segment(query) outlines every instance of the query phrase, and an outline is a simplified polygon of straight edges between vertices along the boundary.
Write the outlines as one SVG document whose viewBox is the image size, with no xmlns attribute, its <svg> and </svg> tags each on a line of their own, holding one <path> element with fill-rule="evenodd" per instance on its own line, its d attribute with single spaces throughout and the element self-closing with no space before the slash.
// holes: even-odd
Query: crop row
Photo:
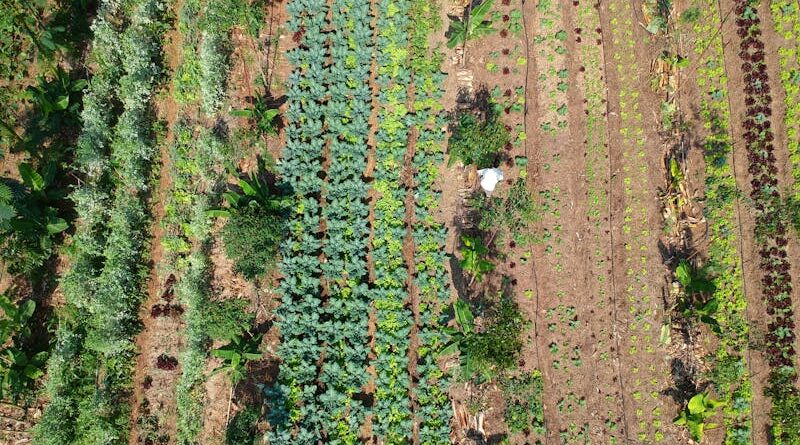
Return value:
<svg viewBox="0 0 800 445">
<path fill-rule="evenodd" d="M 287 142 L 282 165 L 284 180 L 294 193 L 296 202 L 290 224 L 291 237 L 283 247 L 283 303 L 278 312 L 282 342 L 277 351 L 283 362 L 276 385 L 268 391 L 273 429 L 268 436 L 277 443 L 315 443 L 320 437 L 332 443 L 351 443 L 359 439 L 368 410 L 361 395 L 369 383 L 367 322 L 371 303 L 375 311 L 374 363 L 375 381 L 372 433 L 384 443 L 409 443 L 414 431 L 410 392 L 409 338 L 414 317 L 408 306 L 408 268 L 402 251 L 408 235 L 405 204 L 409 191 L 403 183 L 403 169 L 412 125 L 418 134 L 414 166 L 417 171 L 418 224 L 413 227 L 413 238 L 420 253 L 416 283 L 428 311 L 421 312 L 419 371 L 423 375 L 414 393 L 420 407 L 420 437 L 423 443 L 438 443 L 450 433 L 446 381 L 436 363 L 436 350 L 444 345 L 439 322 L 449 298 L 443 254 L 444 231 L 429 214 L 439 201 L 432 189 L 442 157 L 443 123 L 440 104 L 442 75 L 438 64 L 432 64 L 427 44 L 428 32 L 415 11 L 430 19 L 433 13 L 430 6 L 403 0 L 381 0 L 373 9 L 369 3 L 343 0 L 331 4 L 329 34 L 326 14 L 310 16 L 307 11 L 328 11 L 325 2 L 297 0 L 289 4 L 290 27 L 299 46 L 287 55 L 294 67 L 287 94 Z M 369 184 L 362 179 L 367 167 L 372 93 L 368 83 L 374 57 L 378 92 L 374 182 L 375 199 L 372 244 L 366 200 Z M 375 273 L 371 288 L 368 284 L 366 251 L 370 246 Z M 412 74 L 414 78 L 414 113 L 409 113 L 408 106 Z M 425 54 L 411 55 L 411 70 L 408 66 L 410 48 Z M 374 37 L 370 24 L 374 13 L 377 32 Z M 334 62 L 327 67 L 328 54 Z"/>
<path fill-rule="evenodd" d="M 169 152 L 169 172 L 172 182 L 165 204 L 165 215 L 162 222 L 166 233 L 162 241 L 166 253 L 164 263 L 169 265 L 169 272 L 177 277 L 174 285 L 175 295 L 185 309 L 183 314 L 185 346 L 180 356 L 181 375 L 176 388 L 177 410 L 177 440 L 179 444 L 195 444 L 202 428 L 202 412 L 205 396 L 203 384 L 206 380 L 205 369 L 210 339 L 206 317 L 209 302 L 210 276 L 207 249 L 211 239 L 212 221 L 206 212 L 218 203 L 214 192 L 223 178 L 218 169 L 223 163 L 223 143 L 207 129 L 196 130 L 190 123 L 178 121 L 173 129 L 174 141 Z"/>
<path fill-rule="evenodd" d="M 188 0 L 182 5 L 178 15 L 178 28 L 181 33 L 182 45 L 182 60 L 174 78 L 175 96 L 178 103 L 184 104 L 200 102 L 202 110 L 209 115 L 218 111 L 224 100 L 228 70 L 228 60 L 231 46 L 230 33 L 237 21 L 238 12 L 230 1 L 222 0 L 209 0 L 205 2 L 198 0 Z"/>
<path fill-rule="evenodd" d="M 88 187 L 76 190 L 74 196 L 81 226 L 73 239 L 74 261 L 63 283 L 69 315 L 61 318 L 56 350 L 50 363 L 47 391 L 50 402 L 37 429 L 37 436 L 42 443 L 102 442 L 107 443 L 127 443 L 130 407 L 127 398 L 130 390 L 135 349 L 133 337 L 138 329 L 138 309 L 143 298 L 144 264 L 146 259 L 149 221 L 147 203 L 150 175 L 150 165 L 156 154 L 152 133 L 151 98 L 160 74 L 161 37 L 165 4 L 156 0 L 147 0 L 126 5 L 124 10 L 117 10 L 113 3 L 104 4 L 94 28 L 97 36 L 93 52 L 99 69 L 90 89 L 90 101 L 82 117 L 90 124 L 85 131 L 78 161 L 86 175 Z M 114 18 L 126 18 L 127 28 L 121 32 L 110 25 Z M 109 92 L 118 76 L 118 103 Z M 109 180 L 109 195 L 97 187 Z M 119 108 L 121 112 L 112 130 L 113 112 Z M 98 137 L 93 148 L 85 139 L 91 136 Z"/>
<path fill-rule="evenodd" d="M 434 3 L 426 0 L 411 0 L 410 48 L 409 57 L 414 89 L 412 125 L 416 134 L 415 151 L 412 163 L 414 174 L 413 191 L 415 210 L 415 222 L 411 228 L 415 251 L 415 271 L 414 284 L 419 294 L 418 343 L 416 371 L 420 378 L 412 392 L 416 403 L 415 422 L 418 426 L 418 440 L 421 445 L 447 445 L 449 441 L 452 412 L 448 395 L 449 379 L 437 364 L 438 352 L 442 350 L 447 340 L 443 330 L 449 317 L 446 312 L 451 300 L 448 275 L 445 265 L 448 259 L 445 252 L 446 228 L 433 217 L 439 206 L 440 194 L 436 189 L 439 178 L 439 166 L 443 163 L 446 120 L 441 104 L 443 93 L 442 84 L 445 76 L 441 71 L 443 57 L 437 48 L 431 48 L 427 37 L 440 28 L 439 9 Z"/>
<path fill-rule="evenodd" d="M 715 290 L 713 296 L 720 304 L 715 318 L 719 324 L 719 345 L 714 356 L 713 382 L 717 393 L 726 404 L 723 413 L 726 430 L 726 444 L 750 444 L 752 387 L 744 352 L 747 348 L 749 328 L 746 313 L 747 302 L 743 292 L 743 278 L 737 226 L 737 189 L 731 158 L 733 147 L 730 132 L 730 114 L 727 76 L 723 64 L 724 56 L 721 36 L 714 31 L 720 22 L 718 3 L 712 0 L 703 0 L 700 5 L 700 16 L 692 25 L 695 38 L 694 51 L 698 59 L 697 83 L 701 93 L 699 112 L 702 123 L 707 132 L 703 145 L 705 164 L 705 199 L 704 214 L 709 223 L 708 268 L 725 272 L 712 277 Z"/>
<path fill-rule="evenodd" d="M 382 443 L 392 444 L 410 442 L 412 429 L 412 416 L 410 398 L 410 378 L 408 370 L 410 337 L 413 315 L 407 306 L 409 294 L 406 289 L 408 270 L 402 253 L 406 237 L 405 210 L 407 190 L 401 183 L 409 134 L 407 122 L 407 94 L 412 76 L 406 65 L 410 0 L 381 0 L 377 5 L 377 85 L 380 90 L 375 154 L 376 162 L 373 187 L 379 194 L 374 205 L 374 226 L 371 252 L 375 271 L 373 287 L 373 302 L 376 313 L 376 329 L 374 342 L 376 379 L 373 431 Z"/>
<path fill-rule="evenodd" d="M 614 319 L 616 310 L 608 252 L 610 244 L 605 229 L 608 223 L 605 218 L 609 212 L 608 174 L 609 168 L 606 108 L 606 88 L 603 78 L 604 73 L 602 48 L 598 43 L 602 37 L 600 18 L 594 2 L 582 0 L 577 7 L 578 47 L 584 99 L 585 119 L 585 174 L 587 185 L 586 217 L 590 225 L 589 253 L 591 264 L 591 274 L 596 282 L 595 307 L 606 321 Z M 602 392 L 606 417 L 603 423 L 603 430 L 610 444 L 622 443 L 625 433 L 622 421 L 620 384 L 610 387 L 598 379 L 597 384 Z M 614 355 L 613 326 L 607 323 L 598 333 L 596 356 L 603 363 L 617 367 L 616 360 L 611 360 Z"/>
<path fill-rule="evenodd" d="M 794 317 L 791 298 L 792 289 L 790 265 L 786 249 L 788 243 L 786 222 L 781 216 L 782 201 L 778 186 L 778 170 L 774 144 L 774 135 L 770 121 L 772 113 L 772 99 L 765 59 L 765 54 L 756 2 L 751 0 L 739 0 L 735 6 L 737 35 L 741 38 L 739 55 L 743 75 L 746 112 L 742 122 L 752 189 L 750 196 L 754 203 L 756 236 L 763 276 L 761 281 L 768 314 L 771 318 L 768 328 L 766 356 L 771 369 L 768 393 L 772 398 L 772 431 L 777 443 L 796 444 L 800 439 L 800 417 L 796 381 Z"/>
<path fill-rule="evenodd" d="M 320 276 L 321 228 L 322 160 L 325 141 L 323 134 L 326 91 L 327 36 L 323 32 L 327 26 L 328 2 L 324 0 L 295 0 L 287 4 L 287 11 L 290 17 L 287 26 L 298 41 L 298 47 L 287 53 L 287 59 L 295 68 L 288 80 L 285 136 L 287 140 L 282 154 L 281 172 L 283 181 L 292 190 L 294 203 L 289 223 L 289 235 L 282 248 L 282 259 L 280 263 L 282 304 L 276 311 L 277 319 L 276 326 L 280 329 L 281 339 L 277 352 L 282 360 L 277 384 L 267 391 L 272 429 L 267 436 L 270 443 L 316 444 L 321 435 L 322 421 L 317 404 L 317 363 L 321 355 L 324 336 L 321 327 L 322 322 L 319 312 L 322 305 Z"/>
<path fill-rule="evenodd" d="M 68 303 L 85 295 L 91 295 L 100 270 L 95 261 L 105 247 L 105 235 L 111 189 L 107 176 L 108 156 L 107 147 L 110 142 L 116 117 L 113 111 L 117 102 L 116 93 L 122 71 L 118 44 L 122 30 L 114 24 L 122 13 L 115 2 L 103 2 L 98 8 L 98 17 L 92 26 L 94 39 L 90 56 L 98 63 L 92 81 L 84 97 L 84 108 L 82 114 L 83 130 L 78 140 L 75 153 L 75 165 L 84 178 L 83 184 L 74 190 L 71 197 L 75 204 L 75 210 L 80 219 L 73 237 L 74 247 L 71 256 L 72 269 L 64 278 L 65 294 Z M 45 393 L 49 403 L 35 432 L 35 440 L 43 444 L 61 444 L 71 442 L 75 436 L 75 424 L 80 396 L 74 392 L 79 386 L 77 375 L 67 371 L 90 367 L 81 365 L 81 355 L 86 334 L 72 321 L 61 319 L 56 334 L 55 346 L 48 362 L 48 377 L 45 383 Z M 87 392 L 92 389 L 88 384 L 82 388 Z"/>
<path fill-rule="evenodd" d="M 326 230 L 322 251 L 326 261 L 322 264 L 323 284 L 328 296 L 328 305 L 323 309 L 324 318 L 323 326 L 327 347 L 323 351 L 324 359 L 319 377 L 325 391 L 319 396 L 323 404 L 323 418 L 329 443 L 350 443 L 358 438 L 366 413 L 365 401 L 355 396 L 362 392 L 369 380 L 367 372 L 368 338 L 368 318 L 370 294 L 367 284 L 366 246 L 370 231 L 368 220 L 369 207 L 366 203 L 368 185 L 362 178 L 367 164 L 369 124 L 372 95 L 369 83 L 373 53 L 370 4 L 359 0 L 337 0 L 332 4 L 330 46 L 332 61 L 327 82 L 330 96 L 325 113 L 328 141 L 328 165 L 322 193 L 324 201 L 322 215 Z"/>
<path fill-rule="evenodd" d="M 625 304 L 619 306 L 627 309 L 627 314 L 619 312 L 620 321 L 625 320 L 628 333 L 627 338 L 620 341 L 620 352 L 623 362 L 628 362 L 630 371 L 625 382 L 627 422 L 632 430 L 636 424 L 636 438 L 640 443 L 661 442 L 666 438 L 663 419 L 667 416 L 660 407 L 660 389 L 666 367 L 657 363 L 660 358 L 655 349 L 658 345 L 659 337 L 655 328 L 660 317 L 657 312 L 658 302 L 653 297 L 653 291 L 650 285 L 649 251 L 652 247 L 653 235 L 650 230 L 648 209 L 642 197 L 648 193 L 649 169 L 645 148 L 646 140 L 640 90 L 636 88 L 640 67 L 636 56 L 637 48 L 634 32 L 636 28 L 633 19 L 633 5 L 629 2 L 614 0 L 609 4 L 611 36 L 614 50 L 611 56 L 619 83 L 619 112 L 620 126 L 619 133 L 623 147 L 621 165 L 623 191 L 622 232 L 624 259 L 619 265 L 625 276 L 620 284 L 624 287 Z M 633 439 L 634 431 L 628 431 L 629 437 Z M 629 416 L 632 411 L 635 415 L 635 420 Z"/>
<path fill-rule="evenodd" d="M 787 141 L 793 179 L 792 197 L 796 205 L 800 205 L 800 70 L 800 18 L 800 7 L 797 2 L 789 0 L 772 0 L 770 4 L 774 26 L 778 35 L 782 37 L 786 43 L 778 48 L 781 82 L 785 92 L 784 102 L 786 107 L 786 113 L 784 118 L 787 134 Z M 800 215 L 794 215 L 796 228 L 800 229 Z"/>
</svg>

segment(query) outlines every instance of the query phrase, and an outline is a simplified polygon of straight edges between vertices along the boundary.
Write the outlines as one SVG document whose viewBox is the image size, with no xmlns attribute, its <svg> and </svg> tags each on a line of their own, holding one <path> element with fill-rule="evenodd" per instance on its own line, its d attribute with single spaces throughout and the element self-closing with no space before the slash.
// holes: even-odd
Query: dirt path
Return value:
<svg viewBox="0 0 800 445">
<path fill-rule="evenodd" d="M 174 100 L 173 84 L 170 80 L 166 85 L 164 100 L 158 104 L 158 116 L 164 121 L 167 134 L 160 144 L 159 187 L 153 198 L 153 233 L 150 246 L 151 266 L 147 289 L 147 299 L 141 307 L 140 318 L 144 326 L 135 341 L 139 353 L 133 378 L 134 390 L 131 422 L 132 428 L 128 444 L 135 445 L 166 436 L 170 445 L 176 442 L 176 404 L 175 391 L 180 373 L 176 358 L 181 348 L 181 321 L 179 317 L 151 317 L 151 309 L 158 304 L 170 304 L 173 293 L 174 276 L 164 276 L 165 269 L 170 269 L 163 264 L 165 254 L 161 241 L 165 233 L 162 221 L 165 215 L 165 203 L 171 191 L 172 183 L 169 152 L 173 137 L 171 130 L 178 116 L 178 107 Z M 172 73 L 180 63 L 183 43 L 181 34 L 176 28 L 165 34 L 164 52 L 166 65 Z M 172 369 L 159 369 L 158 362 L 166 363 L 172 361 L 176 364 Z M 182 2 L 178 1 L 174 6 L 174 11 L 180 11 Z"/>
</svg>

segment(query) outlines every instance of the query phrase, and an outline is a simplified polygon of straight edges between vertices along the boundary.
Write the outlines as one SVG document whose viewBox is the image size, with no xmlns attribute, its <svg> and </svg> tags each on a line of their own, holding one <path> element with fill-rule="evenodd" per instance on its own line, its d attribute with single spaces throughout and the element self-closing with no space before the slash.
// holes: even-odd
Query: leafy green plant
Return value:
<svg viewBox="0 0 800 445">
<path fill-rule="evenodd" d="M 249 329 L 253 321 L 254 315 L 250 312 L 246 312 L 250 302 L 242 298 L 219 301 L 210 301 L 203 310 L 203 323 L 204 329 L 210 338 L 217 340 L 231 340 Z"/>
<path fill-rule="evenodd" d="M 506 404 L 506 409 L 504 413 L 504 419 L 511 433 L 518 433 L 528 431 L 532 431 L 537 434 L 545 434 L 543 404 L 542 398 L 543 390 L 543 378 L 539 369 L 532 372 L 516 376 L 502 376 L 499 382 Z"/>
<path fill-rule="evenodd" d="M 246 118 L 254 123 L 255 127 L 260 134 L 276 136 L 278 133 L 278 122 L 280 114 L 280 110 L 276 108 L 271 107 L 265 98 L 258 98 L 251 108 L 241 109 L 232 111 L 230 115 Z"/>
<path fill-rule="evenodd" d="M 240 334 L 232 338 L 230 342 L 226 345 L 211 351 L 212 356 L 223 359 L 223 363 L 211 373 L 213 375 L 221 373 L 229 375 L 233 387 L 246 377 L 246 366 L 248 362 L 261 359 L 263 355 L 259 350 L 259 348 L 263 335 L 257 335 L 247 339 Z"/>
<path fill-rule="evenodd" d="M 462 300 L 458 300 L 453 306 L 455 317 L 456 327 L 449 327 L 444 330 L 450 336 L 450 340 L 438 355 L 447 355 L 460 351 L 460 365 L 462 374 L 467 378 L 471 378 L 477 375 L 484 378 L 491 378 L 497 371 L 511 368 L 516 365 L 517 358 L 522 346 L 521 333 L 526 324 L 525 319 L 512 299 L 507 296 L 501 296 L 494 306 L 486 312 L 482 330 L 478 332 L 475 325 L 475 317 L 468 304 Z"/>
<path fill-rule="evenodd" d="M 705 421 L 716 414 L 718 408 L 725 405 L 724 403 L 713 399 L 705 393 L 699 393 L 692 397 L 689 401 L 687 406 L 673 422 L 677 425 L 687 427 L 693 439 L 698 442 L 702 441 L 704 431 L 710 429 L 717 427 L 717 425 L 712 423 L 706 423 Z"/>
<path fill-rule="evenodd" d="M 249 179 L 240 179 L 239 184 L 242 193 L 232 190 L 223 194 L 230 207 L 226 209 L 209 210 L 209 215 L 229 218 L 222 231 L 222 237 L 226 253 L 235 263 L 235 270 L 248 279 L 255 279 L 270 271 L 277 262 L 278 246 L 285 236 L 285 223 L 284 212 L 287 202 L 285 198 L 272 194 L 266 182 L 253 173 Z"/>
<path fill-rule="evenodd" d="M 260 360 L 264 354 L 259 351 L 259 346 L 264 335 L 260 334 L 247 338 L 241 335 L 236 336 L 226 345 L 211 351 L 211 356 L 223 359 L 223 363 L 210 374 L 213 375 L 223 373 L 229 377 L 231 384 L 229 395 L 229 400 L 227 413 L 226 426 L 229 422 L 229 417 L 233 392 L 237 384 L 246 377 L 246 366 L 251 361 Z"/>
<path fill-rule="evenodd" d="M 453 127 L 453 134 L 449 140 L 448 145 L 449 159 L 448 166 L 452 166 L 455 160 L 460 160 L 466 165 L 474 165 L 478 168 L 484 168 L 493 166 L 497 163 L 498 153 L 513 139 L 503 123 L 498 120 L 496 112 L 491 113 L 483 119 L 470 112 L 462 112 L 456 117 Z"/>
<path fill-rule="evenodd" d="M 260 410 L 258 406 L 251 405 L 247 405 L 244 410 L 238 412 L 233 418 L 227 428 L 225 438 L 226 445 L 254 445 L 257 443 L 256 430 L 256 425 L 261 416 Z"/>
<path fill-rule="evenodd" d="M 697 317 L 701 321 L 709 325 L 712 330 L 718 334 L 721 332 L 719 323 L 715 316 L 719 308 L 719 300 L 715 297 L 708 297 L 708 295 L 713 295 L 716 290 L 716 286 L 705 276 L 705 272 L 696 270 L 685 260 L 681 260 L 674 273 L 684 292 L 684 297 L 682 303 L 684 315 L 688 317 Z"/>
<path fill-rule="evenodd" d="M 19 164 L 19 173 L 24 183 L 0 182 L 0 246 L 2 246 L 2 258 L 11 273 L 33 274 L 50 256 L 54 247 L 55 238 L 70 226 L 60 215 L 54 204 L 63 198 L 63 190 L 50 188 L 56 174 L 56 166 L 52 162 L 45 165 L 42 171 L 36 171 L 30 163 Z"/>
<path fill-rule="evenodd" d="M 36 306 L 34 300 L 26 300 L 22 305 L 17 305 L 4 295 L 0 295 L 0 308 L 4 312 L 0 322 L 0 345 L 7 345 L 0 350 L 0 375 L 2 379 L 0 383 L 0 399 L 10 395 L 15 400 L 28 391 L 32 386 L 44 373 L 43 369 L 48 355 L 47 351 L 29 352 L 23 343 L 31 336 L 30 321 Z"/>
<path fill-rule="evenodd" d="M 488 14 L 494 3 L 494 0 L 487 0 L 472 8 L 466 19 L 456 19 L 451 22 L 449 31 L 450 35 L 447 44 L 448 48 L 454 48 L 458 45 L 465 45 L 467 41 L 477 39 L 483 36 L 492 34 L 496 31 Z"/>
<path fill-rule="evenodd" d="M 488 248 L 484 244 L 480 236 L 473 237 L 466 235 L 461 235 L 463 246 L 460 250 L 462 258 L 460 264 L 464 271 L 468 272 L 472 277 L 469 284 L 476 280 L 480 282 L 485 274 L 494 270 L 495 266 L 492 262 L 486 259 L 489 252 Z"/>
</svg>

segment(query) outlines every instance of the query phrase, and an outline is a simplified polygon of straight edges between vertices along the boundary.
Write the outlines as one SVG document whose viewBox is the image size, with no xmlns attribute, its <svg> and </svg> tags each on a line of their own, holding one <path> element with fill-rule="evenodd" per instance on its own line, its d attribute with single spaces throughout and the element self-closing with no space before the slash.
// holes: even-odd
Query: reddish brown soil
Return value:
<svg viewBox="0 0 800 445">
<path fill-rule="evenodd" d="M 136 339 L 136 345 L 140 354 L 137 359 L 133 382 L 134 387 L 131 423 L 133 427 L 128 444 L 135 445 L 143 441 L 144 432 L 138 423 L 143 416 L 157 416 L 160 427 L 157 435 L 168 435 L 170 444 L 175 443 L 176 433 L 176 416 L 175 389 L 181 372 L 179 368 L 172 370 L 159 369 L 156 365 L 161 354 L 176 358 L 182 346 L 180 333 L 182 326 L 180 317 L 150 317 L 150 310 L 156 304 L 171 304 L 167 299 L 161 299 L 163 295 L 172 295 L 173 280 L 163 275 L 171 268 L 163 263 L 164 251 L 161 241 L 165 233 L 162 221 L 164 214 L 164 203 L 171 192 L 172 179 L 169 173 L 169 148 L 173 139 L 171 130 L 178 114 L 178 108 L 173 98 L 173 82 L 168 82 L 159 94 L 158 115 L 165 123 L 167 134 L 160 147 L 159 186 L 153 197 L 153 231 L 150 249 L 152 266 L 147 287 L 147 298 L 140 310 L 140 318 L 143 323 L 143 329 Z M 180 65 L 182 41 L 181 33 L 175 28 L 166 34 L 164 47 L 165 59 L 169 70 L 173 72 Z M 175 11 L 179 10 L 182 2 L 176 2 Z"/>
</svg>

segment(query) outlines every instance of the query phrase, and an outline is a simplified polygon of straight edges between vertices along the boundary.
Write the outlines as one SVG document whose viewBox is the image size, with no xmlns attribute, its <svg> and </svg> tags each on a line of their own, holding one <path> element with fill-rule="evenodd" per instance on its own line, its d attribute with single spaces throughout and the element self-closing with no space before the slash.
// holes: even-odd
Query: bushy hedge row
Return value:
<svg viewBox="0 0 800 445">
<path fill-rule="evenodd" d="M 165 4 L 158 0 L 125 3 L 123 9 L 114 2 L 102 3 L 94 29 L 97 36 L 91 53 L 99 66 L 92 81 L 83 118 L 86 128 L 80 140 L 77 161 L 85 175 L 84 185 L 73 193 L 79 218 L 77 233 L 72 242 L 71 269 L 64 278 L 63 287 L 67 306 L 61 315 L 55 350 L 49 364 L 46 394 L 50 401 L 35 432 L 35 441 L 44 444 L 86 443 L 126 444 L 130 426 L 130 391 L 135 348 L 133 338 L 139 328 L 138 309 L 143 298 L 149 220 L 147 202 L 150 179 L 150 165 L 157 153 L 154 146 L 151 98 L 160 76 L 161 41 Z"/>
</svg>

